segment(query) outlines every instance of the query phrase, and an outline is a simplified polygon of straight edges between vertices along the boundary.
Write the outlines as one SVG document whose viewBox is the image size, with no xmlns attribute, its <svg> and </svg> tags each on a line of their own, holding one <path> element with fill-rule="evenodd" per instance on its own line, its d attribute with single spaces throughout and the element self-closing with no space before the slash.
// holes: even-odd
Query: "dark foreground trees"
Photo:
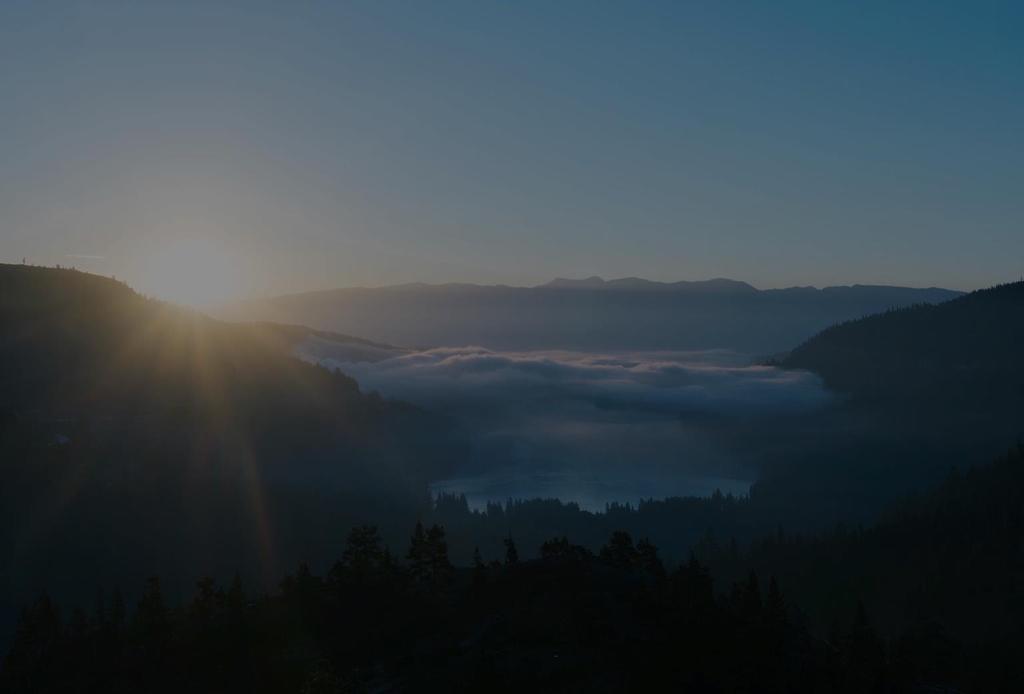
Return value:
<svg viewBox="0 0 1024 694">
<path fill-rule="evenodd" d="M 353 529 L 343 556 L 326 577 L 314 576 L 305 565 L 283 580 L 278 594 L 247 597 L 239 581 L 223 589 L 209 579 L 199 580 L 191 603 L 171 608 L 162 598 L 158 579 L 151 579 L 136 609 L 127 619 L 122 608 L 100 596 L 94 615 L 75 611 L 67 621 L 45 595 L 23 612 L 16 639 L 0 673 L 0 690 L 14 692 L 184 692 L 541 691 L 852 692 L 912 691 L 925 686 L 970 686 L 962 672 L 956 681 L 934 681 L 936 660 L 958 656 L 957 646 L 933 634 L 907 635 L 891 645 L 881 641 L 862 606 L 851 617 L 850 626 L 818 639 L 809 634 L 773 579 L 764 582 L 755 574 L 717 594 L 709 571 L 694 558 L 669 572 L 650 543 L 617 531 L 597 555 L 563 537 L 544 543 L 537 561 L 477 562 L 474 568 L 456 569 L 450 565 L 442 527 L 416 527 L 405 563 L 395 560 L 371 526 Z"/>
</svg>

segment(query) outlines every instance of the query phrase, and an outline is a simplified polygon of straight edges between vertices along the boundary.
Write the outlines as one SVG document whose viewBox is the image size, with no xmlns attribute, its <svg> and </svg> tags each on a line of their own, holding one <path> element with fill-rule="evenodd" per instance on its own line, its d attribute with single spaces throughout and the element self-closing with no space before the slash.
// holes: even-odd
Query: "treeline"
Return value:
<svg viewBox="0 0 1024 694">
<path fill-rule="evenodd" d="M 552 536 L 572 537 L 580 544 L 596 551 L 615 530 L 626 530 L 634 536 L 650 538 L 670 561 L 685 559 L 693 546 L 704 538 L 712 527 L 717 534 L 745 542 L 760 536 L 764 527 L 759 499 L 715 492 L 711 497 L 676 497 L 659 500 L 641 500 L 638 504 L 611 503 L 601 512 L 589 511 L 572 502 L 565 502 L 555 499 L 510 499 L 505 503 L 492 502 L 480 509 L 471 508 L 463 494 L 439 494 L 425 516 L 430 521 L 445 526 L 454 558 L 468 562 L 475 547 L 492 554 L 501 552 L 506 537 L 511 533 L 527 548 L 525 558 L 534 558 L 538 547 Z"/>
<path fill-rule="evenodd" d="M 862 606 L 853 608 L 848 626 L 823 639 L 812 636 L 773 578 L 764 583 L 755 573 L 719 592 L 707 568 L 693 558 L 667 571 L 654 544 L 616 531 L 597 554 L 559 537 L 542 544 L 537 560 L 521 561 L 514 538 L 506 538 L 503 555 L 486 560 L 478 552 L 472 568 L 455 568 L 449 560 L 443 527 L 416 528 L 403 560 L 389 553 L 372 526 L 353 529 L 340 559 L 324 577 L 303 566 L 283 580 L 274 595 L 246 595 L 239 579 L 222 589 L 210 579 L 199 580 L 191 602 L 169 606 L 155 577 L 130 615 L 116 591 L 109 600 L 99 595 L 92 615 L 76 609 L 67 620 L 45 595 L 23 611 L 14 643 L 0 671 L 0 689 L 12 692 L 142 692 L 580 691 L 855 692 L 922 691 L 921 686 L 975 686 L 975 691 L 999 691 L 996 680 L 972 681 L 974 674 L 945 668 L 946 645 L 911 633 L 888 643 L 876 634 Z"/>
</svg>

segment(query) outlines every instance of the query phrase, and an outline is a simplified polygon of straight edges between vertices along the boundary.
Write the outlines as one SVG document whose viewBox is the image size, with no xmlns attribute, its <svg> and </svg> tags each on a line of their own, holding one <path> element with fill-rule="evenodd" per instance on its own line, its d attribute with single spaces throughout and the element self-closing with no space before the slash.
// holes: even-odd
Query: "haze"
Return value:
<svg viewBox="0 0 1024 694">
<path fill-rule="evenodd" d="M 304 3 L 288 7 L 259 3 L 11 3 L 0 8 L 0 176 L 1 240 L 6 261 L 69 265 L 125 279 L 148 294 L 199 305 L 310 289 L 417 281 L 534 284 L 559 276 L 641 276 L 659 280 L 735 277 L 761 287 L 862 282 L 971 289 L 1020 276 L 1024 93 L 1020 4 L 775 3 L 760 6 L 582 3 L 488 4 Z"/>
<path fill-rule="evenodd" d="M 1016 693 L 1024 679 L 1024 264 L 1024 2 L 479 1 L 0 1 L 0 692 L 12 694 L 114 693 L 449 692 Z"/>
</svg>

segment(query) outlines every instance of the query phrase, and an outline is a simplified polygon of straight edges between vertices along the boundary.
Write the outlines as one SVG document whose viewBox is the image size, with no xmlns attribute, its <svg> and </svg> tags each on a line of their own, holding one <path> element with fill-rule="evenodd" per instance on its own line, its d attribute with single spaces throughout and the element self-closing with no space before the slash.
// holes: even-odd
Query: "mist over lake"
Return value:
<svg viewBox="0 0 1024 694">
<path fill-rule="evenodd" d="M 297 347 L 300 356 L 352 374 L 366 390 L 375 390 L 387 397 L 400 398 L 455 418 L 469 435 L 473 445 L 467 459 L 451 478 L 434 481 L 432 491 L 467 495 L 471 508 L 515 498 L 556 498 L 598 511 L 610 503 L 635 503 L 641 499 L 708 495 L 717 490 L 743 496 L 756 478 L 757 451 L 741 444 L 741 433 L 754 422 L 794 419 L 825 407 L 832 399 L 814 375 L 756 364 L 750 356 L 729 350 L 597 353 L 568 351 L 496 351 L 473 346 L 436 348 L 369 362 L 354 362 L 344 355 L 334 358 L 320 344 Z"/>
</svg>

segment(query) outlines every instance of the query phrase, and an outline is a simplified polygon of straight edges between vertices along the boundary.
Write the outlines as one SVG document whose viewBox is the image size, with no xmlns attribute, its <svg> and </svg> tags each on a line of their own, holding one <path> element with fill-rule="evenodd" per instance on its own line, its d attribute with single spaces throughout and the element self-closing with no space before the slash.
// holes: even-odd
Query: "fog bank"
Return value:
<svg viewBox="0 0 1024 694">
<path fill-rule="evenodd" d="M 474 449 L 464 469 L 451 479 L 438 481 L 434 489 L 466 494 L 474 505 L 510 498 L 555 497 L 597 509 L 609 501 L 636 502 L 639 498 L 710 494 L 716 489 L 744 494 L 753 480 L 756 450 L 743 450 L 738 435 L 762 419 L 783 420 L 823 408 L 831 398 L 813 374 L 753 364 L 748 356 L 729 351 L 591 353 L 564 351 L 496 351 L 473 346 L 430 349 L 369 363 L 348 361 L 344 355 L 325 355 L 321 344 L 314 353 L 300 345 L 299 356 L 345 371 L 356 378 L 363 387 L 457 417 L 470 434 Z"/>
</svg>

